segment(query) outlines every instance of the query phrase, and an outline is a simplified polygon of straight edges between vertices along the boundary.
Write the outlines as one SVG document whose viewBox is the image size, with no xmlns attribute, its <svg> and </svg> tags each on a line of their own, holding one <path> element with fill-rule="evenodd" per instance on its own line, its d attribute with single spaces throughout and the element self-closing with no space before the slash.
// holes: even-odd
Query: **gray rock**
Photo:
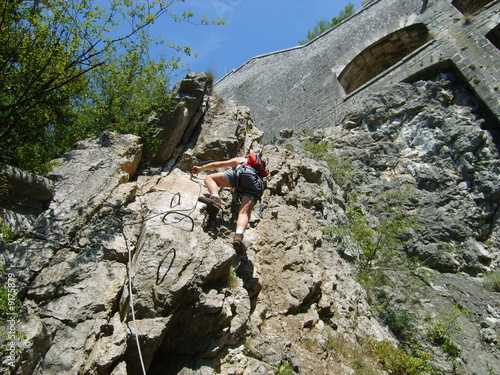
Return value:
<svg viewBox="0 0 500 375">
<path fill-rule="evenodd" d="M 29 236 L 5 244 L 0 261 L 16 277 L 17 295 L 24 302 L 16 327 L 26 337 L 18 342 L 19 354 L 11 372 L 19 374 L 134 374 L 142 372 L 142 361 L 149 374 L 274 374 L 281 365 L 291 367 L 298 373 L 354 374 L 352 352 L 367 356 L 363 346 L 367 340 L 405 342 L 373 305 L 411 313 L 417 320 L 412 333 L 433 357 L 432 363 L 446 372 L 454 367 L 465 373 L 487 373 L 487 366 L 498 367 L 499 295 L 486 290 L 478 277 L 498 266 L 500 235 L 496 175 L 499 157 L 495 140 L 474 113 L 465 111 L 452 100 L 463 94 L 460 87 L 444 82 L 421 82 L 414 85 L 402 84 L 369 98 L 370 105 L 352 109 L 341 123 L 315 133 L 313 139 L 330 142 L 332 154 L 350 159 L 355 172 L 351 184 L 340 184 L 339 172 L 328 163 L 283 146 L 259 144 L 263 132 L 254 127 L 248 108 L 203 97 L 207 109 L 203 123 L 198 121 L 189 138 L 182 136 L 169 146 L 173 154 L 162 173 L 136 176 L 142 148 L 138 137 L 108 133 L 79 143 L 52 173 L 55 194 L 50 206 L 25 228 Z M 368 213 L 369 222 L 375 225 L 383 220 L 384 207 L 391 206 L 386 193 L 402 186 L 413 188 L 403 208 L 420 218 L 421 226 L 404 235 L 405 245 L 391 263 L 379 264 L 389 284 L 363 289 L 357 281 L 359 246 L 352 240 L 340 241 L 340 229 L 347 230 L 350 193 L 359 194 L 358 207 Z M 238 256 L 231 245 L 234 228 L 233 196 L 228 188 L 220 191 L 224 208 L 215 214 L 196 200 L 205 190 L 202 177 L 189 174 L 192 165 L 253 152 L 261 152 L 271 171 L 262 200 L 263 214 L 260 218 L 257 204 L 245 234 L 246 253 Z M 460 354 L 453 362 L 442 347 L 428 340 L 428 332 L 441 322 L 448 322 L 449 338 Z M 302 138 L 296 134 L 283 134 L 288 142 L 300 145 Z M 408 269 L 407 255 L 418 258 L 421 263 Z M 199 96 L 202 87 L 188 79 L 187 85 Z M 2 371 L 9 371 L 4 361 Z"/>
<path fill-rule="evenodd" d="M 191 137 L 198 123 L 206 111 L 205 94 L 207 94 L 210 83 L 205 73 L 188 73 L 186 77 L 177 84 L 175 88 L 177 101 L 175 110 L 171 113 L 166 113 L 158 119 L 149 124 L 157 130 L 154 137 L 160 143 L 155 153 L 151 157 L 152 162 L 158 164 L 164 164 L 173 157 L 177 157 L 179 152 L 178 147 Z"/>
<path fill-rule="evenodd" d="M 3 182 L 7 183 L 9 193 L 18 196 L 38 201 L 47 202 L 53 198 L 54 190 L 52 181 L 46 178 L 22 170 L 12 166 L 0 163 L 0 174 L 7 180 Z"/>
</svg>

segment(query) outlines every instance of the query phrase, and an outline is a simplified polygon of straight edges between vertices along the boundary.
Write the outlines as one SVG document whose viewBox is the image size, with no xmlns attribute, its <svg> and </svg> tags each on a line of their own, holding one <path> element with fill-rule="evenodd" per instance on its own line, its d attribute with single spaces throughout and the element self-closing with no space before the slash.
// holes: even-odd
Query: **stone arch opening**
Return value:
<svg viewBox="0 0 500 375">
<path fill-rule="evenodd" d="M 486 34 L 486 38 L 498 49 L 500 49 L 500 24 L 491 30 Z"/>
<path fill-rule="evenodd" d="M 456 7 L 462 14 L 471 14 L 493 1 L 494 0 L 453 0 L 452 5 Z"/>
<path fill-rule="evenodd" d="M 427 28 L 424 24 L 418 23 L 396 31 L 386 36 L 368 47 L 355 57 L 344 69 L 339 76 L 339 81 L 347 94 L 352 92 L 370 80 L 400 61 L 406 56 L 423 45 L 431 38 Z"/>
</svg>

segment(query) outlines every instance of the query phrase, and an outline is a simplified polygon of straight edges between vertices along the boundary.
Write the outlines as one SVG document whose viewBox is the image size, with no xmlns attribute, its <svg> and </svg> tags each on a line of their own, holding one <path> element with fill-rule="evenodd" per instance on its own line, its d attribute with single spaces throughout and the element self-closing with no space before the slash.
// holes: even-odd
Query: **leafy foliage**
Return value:
<svg viewBox="0 0 500 375">
<path fill-rule="evenodd" d="M 352 240 L 360 247 L 360 254 L 357 260 L 358 269 L 361 281 L 369 276 L 374 266 L 392 266 L 395 259 L 406 243 L 406 235 L 419 225 L 418 218 L 409 214 L 406 205 L 412 194 L 408 187 L 407 188 L 392 189 L 380 194 L 380 198 L 376 204 L 368 210 L 359 204 L 356 197 L 351 193 L 347 214 L 349 221 L 349 230 Z"/>
<path fill-rule="evenodd" d="M 74 121 L 75 128 L 81 132 L 81 137 L 91 136 L 101 131 L 108 130 L 120 133 L 129 133 L 141 136 L 148 147 L 153 130 L 145 120 L 154 113 L 158 114 L 172 110 L 175 104 L 168 89 L 170 72 L 178 66 L 178 59 L 172 58 L 169 62 L 164 59 L 154 60 L 148 57 L 148 47 L 150 43 L 150 37 L 141 33 L 141 41 L 140 45 L 122 42 L 125 51 L 121 52 L 116 48 L 110 48 L 104 52 L 103 56 L 108 63 L 88 73 L 87 77 L 89 89 L 85 96 L 79 96 L 74 102 L 74 109 L 77 116 Z"/>
<path fill-rule="evenodd" d="M 287 361 L 282 361 L 277 367 L 275 371 L 275 374 L 278 375 L 291 375 L 295 374 L 295 372 L 291 363 Z"/>
<path fill-rule="evenodd" d="M 496 292 L 500 292 L 500 272 L 496 271 L 491 271 L 486 274 L 484 278 L 484 285 L 490 290 Z"/>
<path fill-rule="evenodd" d="M 303 150 L 311 154 L 314 159 L 326 161 L 326 162 L 333 177 L 339 186 L 346 190 L 350 190 L 356 178 L 356 175 L 352 164 L 349 159 L 341 155 L 337 155 L 331 152 L 332 144 L 323 141 L 319 142 L 309 139 L 308 139 L 303 142 L 302 146 Z"/>
<path fill-rule="evenodd" d="M 6 320 L 9 316 L 9 314 L 17 313 L 17 312 L 21 307 L 22 303 L 16 298 L 13 301 L 9 299 L 9 293 L 7 289 L 0 285 L 0 320 Z M 11 304 L 14 303 L 14 305 Z"/>
<path fill-rule="evenodd" d="M 407 205 L 414 196 L 410 188 L 402 187 L 388 190 L 379 195 L 377 201 L 368 208 L 359 202 L 359 197 L 355 192 L 348 193 L 348 204 L 346 212 L 349 223 L 346 227 L 324 227 L 324 233 L 331 238 L 340 237 L 345 247 L 353 244 L 359 248 L 359 255 L 356 260 L 360 281 L 367 283 L 371 282 L 371 278 L 379 276 L 374 275 L 374 266 L 389 266 L 406 244 L 406 237 L 408 233 L 419 226 L 418 218 L 409 214 Z M 334 147 L 331 143 L 323 141 L 316 142 L 312 139 L 306 139 L 302 145 L 303 150 L 311 154 L 313 158 L 326 161 L 334 179 L 345 190 L 351 190 L 356 179 L 356 174 L 352 164 L 347 158 L 335 154 L 330 150 Z"/>
<path fill-rule="evenodd" d="M 188 11 L 179 15 L 171 11 L 171 6 L 184 0 L 153 0 L 146 2 L 140 0 L 96 2 L 84 0 L 9 0 L 0 3 L 0 161 L 39 173 L 47 170 L 46 162 L 66 151 L 77 140 L 104 130 L 144 132 L 136 126 L 151 110 L 168 107 L 170 96 L 168 89 L 170 71 L 179 67 L 179 60 L 175 58 L 154 60 L 148 56 L 154 42 L 170 48 L 174 56 L 177 52 L 192 54 L 190 47 L 171 44 L 163 40 L 153 40 L 148 33 L 148 27 L 165 14 L 174 20 L 193 23 L 194 14 Z M 220 24 L 224 21 L 213 21 L 204 16 L 197 24 Z"/>
<path fill-rule="evenodd" d="M 456 320 L 461 316 L 470 314 L 466 309 L 454 308 L 447 312 L 446 316 L 442 319 L 437 319 L 429 330 L 428 332 L 428 336 L 434 344 L 442 348 L 444 352 L 452 358 L 458 358 L 460 354 L 460 350 L 453 342 L 451 338 L 452 331 L 454 328 L 458 329 L 460 328 Z"/>
<path fill-rule="evenodd" d="M 312 31 L 308 31 L 307 35 L 307 39 L 298 42 L 302 45 L 312 40 L 326 31 L 332 28 L 344 20 L 348 18 L 354 14 L 354 5 L 350 3 L 341 11 L 337 17 L 333 17 L 331 21 L 324 19 L 317 21 L 317 23 L 314 27 Z"/>
<path fill-rule="evenodd" d="M 412 342 L 415 330 L 415 325 L 416 317 L 412 314 L 405 310 L 399 309 L 391 309 L 386 310 L 383 315 L 384 321 L 399 340 L 407 342 Z"/>
<path fill-rule="evenodd" d="M 12 228 L 4 223 L 4 219 L 0 219 L 0 243 L 3 241 L 10 242 L 14 240 L 16 236 L 16 234 Z"/>
<path fill-rule="evenodd" d="M 313 158 L 319 160 L 323 160 L 327 157 L 330 146 L 330 144 L 326 142 L 316 142 L 311 139 L 308 139 L 303 142 L 302 146 L 303 150 L 311 154 Z"/>
<path fill-rule="evenodd" d="M 344 361 L 358 374 L 369 375 L 379 374 L 383 372 L 392 375 L 437 375 L 442 373 L 429 363 L 430 354 L 411 348 L 395 347 L 394 344 L 387 341 L 380 341 L 370 340 L 361 342 L 359 346 L 342 338 L 336 338 L 330 335 L 327 343 L 328 349 L 343 357 Z"/>
<path fill-rule="evenodd" d="M 432 374 L 440 374 L 440 371 L 428 363 L 429 355 L 421 352 L 409 352 L 403 348 L 397 348 L 387 341 L 377 342 L 372 340 L 368 345 L 368 350 L 371 356 L 377 361 L 388 374 L 393 375 L 409 375 Z"/>
</svg>

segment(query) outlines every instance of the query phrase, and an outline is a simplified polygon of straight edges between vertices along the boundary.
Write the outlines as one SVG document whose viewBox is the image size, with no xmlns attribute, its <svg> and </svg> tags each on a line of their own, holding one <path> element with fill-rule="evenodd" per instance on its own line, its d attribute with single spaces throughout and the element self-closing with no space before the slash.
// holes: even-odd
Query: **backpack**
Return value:
<svg viewBox="0 0 500 375">
<path fill-rule="evenodd" d="M 270 173 L 268 169 L 264 160 L 259 156 L 255 154 L 249 154 L 247 157 L 247 162 L 243 164 L 251 167 L 257 171 L 260 177 L 265 177 L 269 175 Z"/>
</svg>

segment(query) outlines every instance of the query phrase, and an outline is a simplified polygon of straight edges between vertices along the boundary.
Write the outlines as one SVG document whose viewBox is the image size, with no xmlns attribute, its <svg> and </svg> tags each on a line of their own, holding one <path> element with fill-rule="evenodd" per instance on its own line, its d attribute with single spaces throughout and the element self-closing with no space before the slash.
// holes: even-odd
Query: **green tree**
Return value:
<svg viewBox="0 0 500 375">
<path fill-rule="evenodd" d="M 178 58 L 172 57 L 169 61 L 164 58 L 152 59 L 148 55 L 151 39 L 148 35 L 142 34 L 140 44 L 135 43 L 120 42 L 125 46 L 123 53 L 113 46 L 104 52 L 103 58 L 107 63 L 87 73 L 87 90 L 85 94 L 75 98 L 73 105 L 77 116 L 73 123 L 77 132 L 82 136 L 90 136 L 102 131 L 107 130 L 123 133 L 132 133 L 147 137 L 144 120 L 154 112 L 168 111 L 172 106 L 169 85 L 171 72 L 179 67 Z"/>
<path fill-rule="evenodd" d="M 107 129 L 124 128 L 124 121 L 136 121 L 154 106 L 153 101 L 158 100 L 159 106 L 168 101 L 168 72 L 178 67 L 178 59 L 150 60 L 149 53 L 153 40 L 148 33 L 148 27 L 164 15 L 175 20 L 201 24 L 220 24 L 224 21 L 213 21 L 204 16 L 196 23 L 191 12 L 175 14 L 171 6 L 184 0 L 151 0 L 147 2 L 140 0 L 110 0 L 96 3 L 90 0 L 10 0 L 0 2 L 0 161 L 37 172 L 43 172 L 44 163 L 61 154 L 77 140 L 90 134 Z M 190 54 L 191 48 L 169 44 L 161 40 L 156 42 L 172 48 L 174 54 L 179 51 Z"/>
<path fill-rule="evenodd" d="M 356 262 L 361 282 L 370 278 L 374 266 L 385 268 L 395 268 L 394 261 L 398 256 L 405 245 L 408 234 L 419 226 L 418 218 L 408 213 L 408 205 L 413 196 L 411 188 L 402 188 L 392 189 L 380 194 L 380 200 L 367 210 L 357 200 L 352 194 L 347 211 L 347 216 L 349 220 L 348 235 L 359 247 L 360 253 Z"/>
<path fill-rule="evenodd" d="M 302 45 L 305 44 L 323 33 L 354 14 L 354 5 L 350 3 L 342 10 L 341 10 L 338 16 L 333 18 L 330 22 L 326 19 L 318 20 L 312 31 L 308 31 L 307 36 L 307 40 L 302 40 L 298 42 Z"/>
</svg>

